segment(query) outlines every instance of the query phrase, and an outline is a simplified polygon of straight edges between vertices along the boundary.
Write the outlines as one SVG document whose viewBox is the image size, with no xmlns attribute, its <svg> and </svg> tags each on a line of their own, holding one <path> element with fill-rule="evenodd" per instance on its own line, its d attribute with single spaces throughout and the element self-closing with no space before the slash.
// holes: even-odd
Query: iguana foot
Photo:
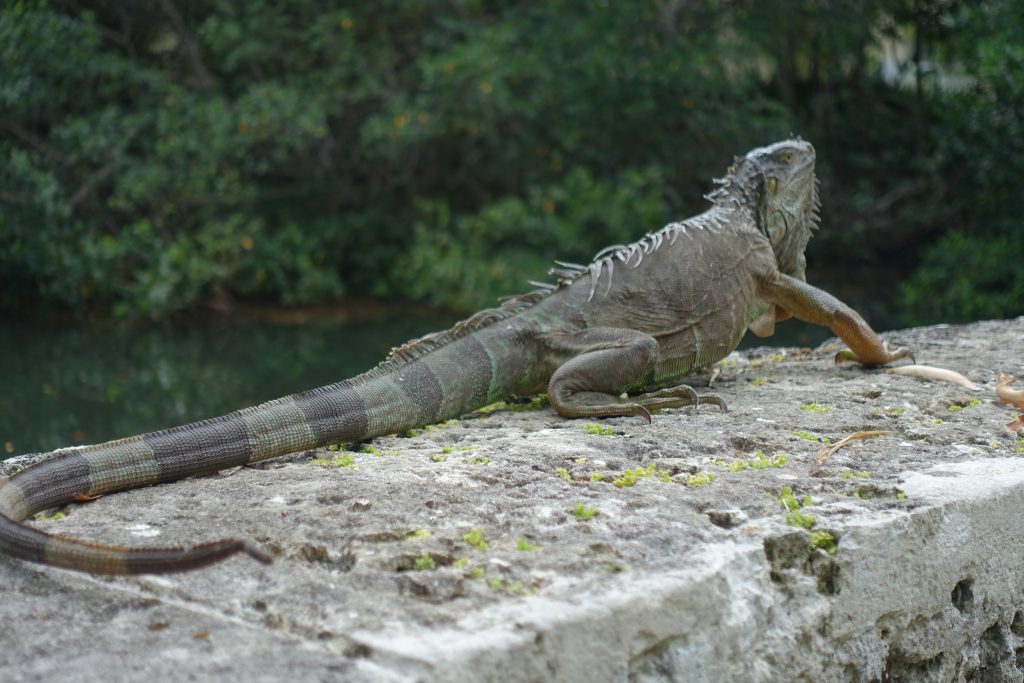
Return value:
<svg viewBox="0 0 1024 683">
<path fill-rule="evenodd" d="M 571 405 L 560 406 L 558 412 L 569 417 L 641 417 L 650 423 L 652 412 L 666 409 L 700 405 L 706 403 L 716 405 L 724 412 L 728 411 L 723 399 L 716 395 L 708 395 L 700 396 L 691 386 L 681 385 L 631 396 L 615 397 L 599 392 L 581 392 L 574 394 Z"/>
<path fill-rule="evenodd" d="M 632 401 L 650 410 L 658 410 L 691 406 L 698 406 L 702 404 L 711 404 L 716 405 L 724 412 L 728 412 L 726 403 L 722 398 L 714 394 L 700 395 L 691 387 L 687 385 L 679 385 L 629 397 Z"/>
<path fill-rule="evenodd" d="M 908 358 L 914 363 L 914 356 L 912 351 L 906 347 L 899 347 L 890 350 L 888 343 L 884 342 L 884 357 L 880 359 L 872 359 L 868 361 L 863 360 L 856 355 L 851 349 L 847 348 L 840 351 L 835 355 L 834 360 L 836 364 L 846 361 L 858 362 L 868 366 L 873 366 L 882 365 L 902 359 Z"/>
<path fill-rule="evenodd" d="M 728 408 L 726 402 L 720 396 L 713 394 L 700 395 L 700 404 L 710 404 L 717 405 L 723 413 L 728 413 Z"/>
</svg>

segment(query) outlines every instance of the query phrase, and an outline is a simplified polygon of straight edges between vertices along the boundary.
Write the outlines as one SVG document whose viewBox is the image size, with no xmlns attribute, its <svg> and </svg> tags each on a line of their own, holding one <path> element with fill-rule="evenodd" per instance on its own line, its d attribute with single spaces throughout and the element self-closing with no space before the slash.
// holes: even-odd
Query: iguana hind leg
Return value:
<svg viewBox="0 0 1024 683">
<path fill-rule="evenodd" d="M 650 421 L 650 411 L 698 404 L 704 401 L 690 386 L 680 385 L 623 397 L 622 393 L 646 385 L 658 360 L 658 343 L 652 336 L 634 330 L 614 328 L 595 328 L 581 332 L 549 339 L 555 352 L 572 356 L 552 374 L 548 389 L 549 401 L 558 413 L 567 417 L 641 416 Z M 708 402 L 724 405 L 716 396 Z"/>
</svg>

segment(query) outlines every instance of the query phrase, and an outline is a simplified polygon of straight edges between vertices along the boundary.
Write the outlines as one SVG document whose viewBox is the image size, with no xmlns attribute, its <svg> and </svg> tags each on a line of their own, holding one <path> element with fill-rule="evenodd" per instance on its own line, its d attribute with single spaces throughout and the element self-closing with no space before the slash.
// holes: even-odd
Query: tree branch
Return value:
<svg viewBox="0 0 1024 683">
<path fill-rule="evenodd" d="M 202 59 L 199 48 L 194 36 L 185 23 L 172 0 L 158 0 L 160 5 L 164 12 L 170 19 L 181 36 L 187 57 L 192 67 L 198 86 L 204 89 L 210 88 L 216 83 Z"/>
</svg>

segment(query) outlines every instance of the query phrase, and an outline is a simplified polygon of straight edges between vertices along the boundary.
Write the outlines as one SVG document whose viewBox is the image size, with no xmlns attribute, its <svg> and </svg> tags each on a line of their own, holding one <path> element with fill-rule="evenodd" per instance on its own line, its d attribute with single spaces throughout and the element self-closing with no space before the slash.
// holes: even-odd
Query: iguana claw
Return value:
<svg viewBox="0 0 1024 683">
<path fill-rule="evenodd" d="M 722 412 L 728 412 L 725 401 L 720 397 L 714 394 L 700 395 L 691 387 L 684 384 L 642 394 L 632 397 L 636 404 L 650 410 L 658 410 L 691 406 L 696 408 L 702 404 L 710 404 L 718 406 Z"/>
<path fill-rule="evenodd" d="M 706 394 L 708 395 L 699 396 L 698 405 L 706 403 L 709 404 L 717 405 L 722 413 L 728 413 L 728 408 L 726 402 L 719 396 L 712 394 Z"/>
<path fill-rule="evenodd" d="M 262 564 L 273 564 L 273 557 L 268 553 L 250 541 L 242 538 L 239 542 L 241 551 Z"/>
</svg>

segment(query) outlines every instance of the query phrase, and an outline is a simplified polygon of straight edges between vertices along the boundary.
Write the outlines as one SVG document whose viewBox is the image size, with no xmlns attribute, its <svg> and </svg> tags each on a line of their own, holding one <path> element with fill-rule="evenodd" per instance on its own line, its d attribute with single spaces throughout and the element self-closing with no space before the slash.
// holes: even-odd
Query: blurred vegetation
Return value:
<svg viewBox="0 0 1024 683">
<path fill-rule="evenodd" d="M 132 319 L 158 319 L 208 303 L 238 300 L 307 303 L 357 296 L 416 299 L 465 310 L 485 306 L 543 276 L 552 259 L 584 260 L 606 243 L 624 241 L 702 209 L 701 195 L 734 155 L 795 132 L 816 143 L 825 204 L 823 229 L 811 247 L 811 280 L 863 286 L 880 272 L 885 303 L 907 323 L 1024 314 L 1024 198 L 1024 12 L 1011 0 L 669 0 L 623 3 L 562 0 L 540 3 L 475 0 L 381 0 L 338 7 L 333 3 L 206 0 L 14 2 L 0 8 L 0 309 L 24 310 L 48 307 Z"/>
</svg>

